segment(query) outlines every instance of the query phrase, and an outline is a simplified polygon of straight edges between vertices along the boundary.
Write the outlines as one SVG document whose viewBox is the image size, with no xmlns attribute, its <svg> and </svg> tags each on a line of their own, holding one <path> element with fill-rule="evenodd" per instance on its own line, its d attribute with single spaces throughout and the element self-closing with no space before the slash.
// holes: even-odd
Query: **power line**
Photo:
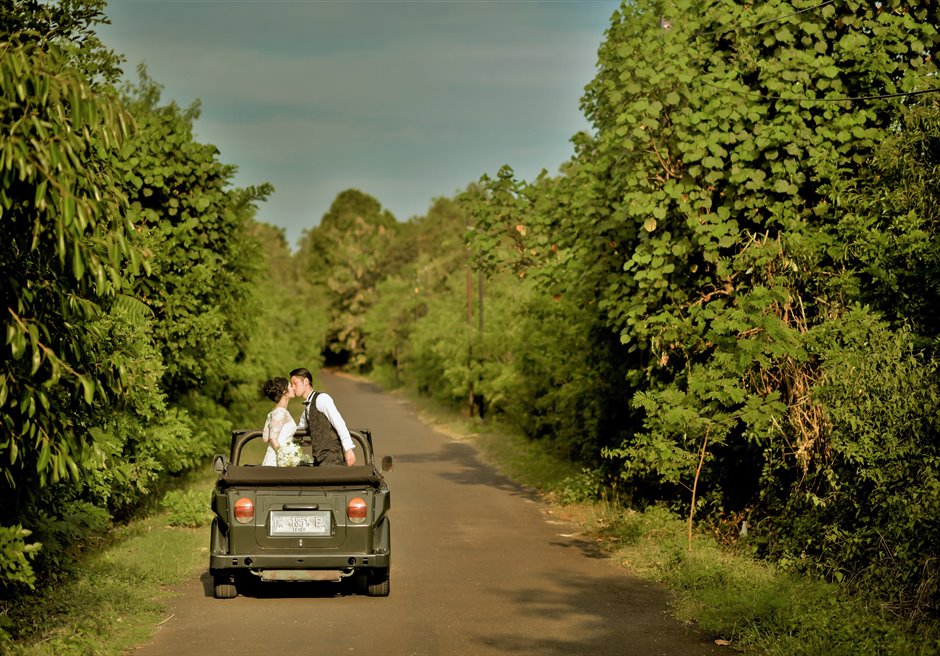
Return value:
<svg viewBox="0 0 940 656">
<path fill-rule="evenodd" d="M 828 0 L 819 4 L 796 11 L 788 14 L 741 26 L 732 27 L 724 29 L 715 30 L 698 34 L 695 36 L 708 36 L 727 33 L 739 30 L 743 30 L 785 20 L 794 16 L 821 8 L 828 5 L 834 4 L 837 0 Z"/>
<path fill-rule="evenodd" d="M 778 17 L 743 26 L 746 29 L 784 20 L 788 18 L 832 4 L 836 3 L 836 0 L 829 0 L 823 3 L 793 12 L 793 13 Z"/>
<path fill-rule="evenodd" d="M 743 95 L 755 96 L 764 100 L 778 100 L 796 102 L 851 102 L 887 99 L 916 96 L 940 92 L 940 87 L 915 91 L 873 95 L 846 97 L 830 97 L 820 98 L 816 97 L 782 96 L 765 95 L 755 91 L 730 89 L 702 81 L 704 85 L 713 87 L 722 91 Z"/>
</svg>

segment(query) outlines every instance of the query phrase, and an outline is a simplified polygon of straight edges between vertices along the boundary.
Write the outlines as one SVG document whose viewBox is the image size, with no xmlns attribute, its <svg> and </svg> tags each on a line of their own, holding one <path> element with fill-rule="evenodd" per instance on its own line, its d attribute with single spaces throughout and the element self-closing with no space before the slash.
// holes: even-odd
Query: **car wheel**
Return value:
<svg viewBox="0 0 940 656">
<path fill-rule="evenodd" d="M 214 597 L 218 599 L 226 599 L 235 598 L 237 595 L 237 590 L 236 586 L 229 576 L 214 577 Z"/>
<path fill-rule="evenodd" d="M 366 580 L 367 586 L 367 595 L 373 597 L 384 597 L 389 595 L 390 589 L 390 573 L 388 569 L 375 570 L 368 575 Z"/>
</svg>

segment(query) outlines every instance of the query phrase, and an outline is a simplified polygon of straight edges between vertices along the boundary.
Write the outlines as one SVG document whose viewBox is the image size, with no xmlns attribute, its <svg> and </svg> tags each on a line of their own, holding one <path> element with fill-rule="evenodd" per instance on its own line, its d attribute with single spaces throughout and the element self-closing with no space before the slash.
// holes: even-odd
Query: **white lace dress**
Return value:
<svg viewBox="0 0 940 656">
<path fill-rule="evenodd" d="M 263 436 L 265 440 L 275 437 L 281 447 L 292 441 L 292 437 L 297 429 L 297 424 L 287 409 L 277 405 L 267 416 L 263 430 Z M 269 441 L 268 446 L 261 464 L 265 466 L 277 466 L 277 453 Z"/>
</svg>

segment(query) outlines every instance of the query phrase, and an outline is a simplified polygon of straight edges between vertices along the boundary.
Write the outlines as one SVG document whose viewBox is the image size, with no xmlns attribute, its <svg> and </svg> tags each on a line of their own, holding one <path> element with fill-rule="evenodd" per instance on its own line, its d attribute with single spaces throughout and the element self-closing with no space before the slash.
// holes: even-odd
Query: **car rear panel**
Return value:
<svg viewBox="0 0 940 656">
<path fill-rule="evenodd" d="M 256 521 L 253 533 L 256 545 L 265 550 L 291 550 L 298 546 L 312 548 L 339 548 L 345 544 L 347 537 L 347 525 L 345 513 L 345 505 L 350 497 L 348 493 L 327 493 L 323 491 L 300 491 L 263 490 L 256 493 L 255 500 Z M 318 520 L 325 515 L 327 521 L 323 524 L 324 534 L 272 535 L 272 512 L 277 512 L 283 517 L 302 517 L 314 514 Z"/>
<path fill-rule="evenodd" d="M 232 488 L 217 491 L 214 506 L 228 516 L 227 554 L 242 556 L 235 561 L 219 560 L 230 566 L 316 568 L 320 567 L 377 566 L 388 559 L 388 523 L 389 497 L 387 489 L 357 488 L 351 489 L 312 489 L 296 488 L 278 489 Z M 330 530 L 322 535 L 271 535 L 271 512 L 302 514 L 309 512 L 329 513 Z M 346 518 L 346 504 L 355 497 L 364 499 L 369 511 L 363 524 L 353 524 Z M 234 511 L 236 502 L 243 498 L 249 498 L 255 506 L 254 518 L 244 524 L 235 520 Z M 250 559 L 246 564 L 244 556 Z"/>
</svg>

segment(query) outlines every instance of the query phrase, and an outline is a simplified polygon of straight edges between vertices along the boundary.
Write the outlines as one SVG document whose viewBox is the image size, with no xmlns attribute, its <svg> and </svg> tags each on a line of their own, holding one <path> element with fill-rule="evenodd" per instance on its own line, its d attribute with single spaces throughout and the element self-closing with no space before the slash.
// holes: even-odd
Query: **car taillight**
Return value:
<svg viewBox="0 0 940 656">
<path fill-rule="evenodd" d="M 357 497 L 350 500 L 347 505 L 347 516 L 352 523 L 358 524 L 362 523 L 366 520 L 368 512 L 368 508 L 365 501 L 361 498 Z"/>
<path fill-rule="evenodd" d="M 250 522 L 254 517 L 254 503 L 250 498 L 242 497 L 235 502 L 234 509 L 234 515 L 237 522 L 244 524 Z"/>
</svg>

